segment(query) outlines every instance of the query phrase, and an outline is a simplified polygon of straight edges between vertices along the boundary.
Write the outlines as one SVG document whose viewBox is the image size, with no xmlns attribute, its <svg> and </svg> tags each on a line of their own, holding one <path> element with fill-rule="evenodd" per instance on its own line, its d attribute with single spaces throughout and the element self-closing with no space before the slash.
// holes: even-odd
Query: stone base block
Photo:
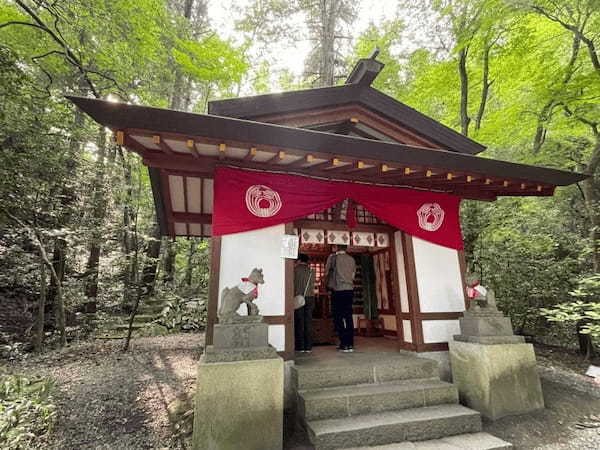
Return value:
<svg viewBox="0 0 600 450">
<path fill-rule="evenodd" d="M 260 346 L 260 347 L 226 348 L 216 348 L 210 345 L 206 347 L 205 352 L 202 358 L 203 362 L 208 363 L 241 361 L 248 360 L 271 359 L 277 358 L 279 357 L 275 348 L 269 345 Z"/>
<path fill-rule="evenodd" d="M 487 345 L 477 343 L 450 341 L 449 346 L 450 360 L 454 384 L 458 388 L 461 402 L 467 406 L 476 410 L 489 419 L 495 420 L 505 416 L 529 412 L 543 408 L 544 404 L 540 380 L 536 368 L 535 354 L 532 345 L 523 343 Z"/>
<path fill-rule="evenodd" d="M 215 348 L 226 348 L 259 347 L 268 345 L 268 324 L 260 322 L 256 323 L 217 324 L 214 327 L 214 336 L 213 340 Z"/>
<path fill-rule="evenodd" d="M 525 343 L 525 338 L 522 336 L 518 336 L 514 335 L 510 336 L 474 336 L 458 335 L 454 335 L 454 340 L 457 341 L 468 342 L 482 344 L 486 345 L 509 344 L 516 344 Z"/>
<path fill-rule="evenodd" d="M 283 398 L 284 364 L 281 358 L 273 359 L 217 363 L 199 363 L 192 446 L 195 450 L 281 450 L 283 443 Z"/>
<path fill-rule="evenodd" d="M 500 312 L 473 312 L 467 311 L 462 318 L 459 319 L 461 334 L 469 336 L 509 336 L 514 335 L 510 318 L 506 317 Z"/>
</svg>

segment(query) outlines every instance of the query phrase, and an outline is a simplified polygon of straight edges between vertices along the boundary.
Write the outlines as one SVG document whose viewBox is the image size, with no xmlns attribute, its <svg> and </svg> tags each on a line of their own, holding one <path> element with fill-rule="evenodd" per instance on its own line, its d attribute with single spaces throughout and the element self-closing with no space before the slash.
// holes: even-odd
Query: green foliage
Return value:
<svg viewBox="0 0 600 450">
<path fill-rule="evenodd" d="M 185 298 L 173 293 L 169 294 L 163 292 L 162 297 L 168 297 L 165 306 L 159 317 L 155 322 L 165 327 L 171 332 L 192 331 L 200 331 L 205 328 L 207 319 L 207 299 L 198 297 L 194 298 Z"/>
<path fill-rule="evenodd" d="M 590 335 L 596 339 L 600 338 L 600 275 L 592 275 L 583 277 L 579 280 L 576 289 L 569 294 L 575 299 L 584 299 L 589 301 L 579 300 L 558 304 L 551 308 L 542 308 L 539 313 L 551 322 L 581 324 L 580 333 Z"/>
<path fill-rule="evenodd" d="M 51 432 L 56 419 L 55 407 L 51 395 L 53 384 L 49 379 L 30 378 L 19 375 L 0 375 L 0 447 L 7 450 L 13 449 L 36 448 L 41 448 L 44 435 Z"/>
<path fill-rule="evenodd" d="M 220 39 L 215 35 L 211 35 L 201 41 L 191 40 L 179 40 L 176 47 L 172 50 L 174 59 L 184 72 L 197 81 L 220 83 L 224 89 L 235 83 L 239 83 L 248 66 L 239 51 L 229 43 Z"/>
</svg>

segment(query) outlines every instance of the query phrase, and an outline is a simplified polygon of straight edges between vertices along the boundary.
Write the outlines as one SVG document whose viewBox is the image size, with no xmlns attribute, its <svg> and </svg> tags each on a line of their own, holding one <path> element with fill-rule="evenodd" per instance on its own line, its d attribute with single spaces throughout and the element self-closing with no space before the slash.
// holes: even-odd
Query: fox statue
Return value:
<svg viewBox="0 0 600 450">
<path fill-rule="evenodd" d="M 221 303 L 218 312 L 219 323 L 224 324 L 239 322 L 245 320 L 236 312 L 242 303 L 246 304 L 248 308 L 248 316 L 257 316 L 259 312 L 258 306 L 252 302 L 258 295 L 258 284 L 264 284 L 263 269 L 254 268 L 247 278 L 242 278 L 242 282 L 236 286 L 231 288 L 225 287 L 221 294 Z"/>
</svg>

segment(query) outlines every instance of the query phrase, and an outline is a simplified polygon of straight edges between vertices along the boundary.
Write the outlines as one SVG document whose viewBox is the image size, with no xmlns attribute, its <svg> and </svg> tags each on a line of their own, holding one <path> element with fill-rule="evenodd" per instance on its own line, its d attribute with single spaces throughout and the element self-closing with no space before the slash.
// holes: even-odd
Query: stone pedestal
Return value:
<svg viewBox="0 0 600 450">
<path fill-rule="evenodd" d="M 215 362 L 226 362 L 278 358 L 276 350 L 268 344 L 268 324 L 256 321 L 256 317 L 263 319 L 259 316 L 248 316 L 251 318 L 246 322 L 233 324 L 215 325 L 213 339 L 214 345 L 205 347 L 204 362 L 208 363 Z"/>
<path fill-rule="evenodd" d="M 453 382 L 459 390 L 461 403 L 480 412 L 484 416 L 493 420 L 509 415 L 525 413 L 543 408 L 544 404 L 540 381 L 536 368 L 536 362 L 532 344 L 523 343 L 501 344 L 487 344 L 456 341 L 449 343 L 450 362 L 452 369 Z"/>
<path fill-rule="evenodd" d="M 514 336 L 510 320 L 494 307 L 484 307 L 468 310 L 460 320 L 461 334 L 455 336 L 453 341 L 449 342 L 449 351 L 453 382 L 459 390 L 461 402 L 467 406 L 476 410 L 489 419 L 495 420 L 505 416 L 533 411 L 544 407 L 541 385 L 537 371 L 533 345 L 525 343 L 523 336 Z"/>
<path fill-rule="evenodd" d="M 284 364 L 281 358 L 272 359 L 214 363 L 199 363 L 197 389 L 195 404 L 193 443 L 193 450 L 281 450 L 283 443 L 283 400 Z"/>
<path fill-rule="evenodd" d="M 213 345 L 207 347 L 199 365 L 195 409 L 193 443 L 193 450 L 236 450 L 242 448 L 250 450 L 281 450 L 283 443 L 284 374 L 284 364 L 274 348 L 268 344 L 268 325 L 262 322 L 261 316 L 249 316 L 247 320 L 233 324 L 215 325 L 214 332 Z"/>
</svg>

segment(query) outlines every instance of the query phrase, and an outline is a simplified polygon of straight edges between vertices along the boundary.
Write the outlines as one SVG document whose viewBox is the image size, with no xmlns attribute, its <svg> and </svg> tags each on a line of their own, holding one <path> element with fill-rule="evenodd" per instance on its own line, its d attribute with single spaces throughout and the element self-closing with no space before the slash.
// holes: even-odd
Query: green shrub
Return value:
<svg viewBox="0 0 600 450">
<path fill-rule="evenodd" d="M 203 298 L 184 298 L 175 294 L 171 294 L 160 315 L 154 322 L 166 327 L 170 331 L 176 332 L 179 331 L 200 331 L 206 326 L 207 316 L 207 301 Z"/>
<path fill-rule="evenodd" d="M 600 337 L 600 275 L 583 276 L 578 282 L 577 288 L 569 294 L 576 300 L 555 305 L 553 308 L 542 308 L 540 312 L 545 317 L 551 322 L 580 324 L 580 334 L 589 334 L 596 342 Z"/>
<path fill-rule="evenodd" d="M 56 417 L 56 409 L 52 402 L 51 392 L 53 385 L 50 380 L 38 378 L 29 378 L 18 375 L 0 375 L 0 449 L 21 449 L 38 447 L 40 438 L 52 430 Z"/>
</svg>

